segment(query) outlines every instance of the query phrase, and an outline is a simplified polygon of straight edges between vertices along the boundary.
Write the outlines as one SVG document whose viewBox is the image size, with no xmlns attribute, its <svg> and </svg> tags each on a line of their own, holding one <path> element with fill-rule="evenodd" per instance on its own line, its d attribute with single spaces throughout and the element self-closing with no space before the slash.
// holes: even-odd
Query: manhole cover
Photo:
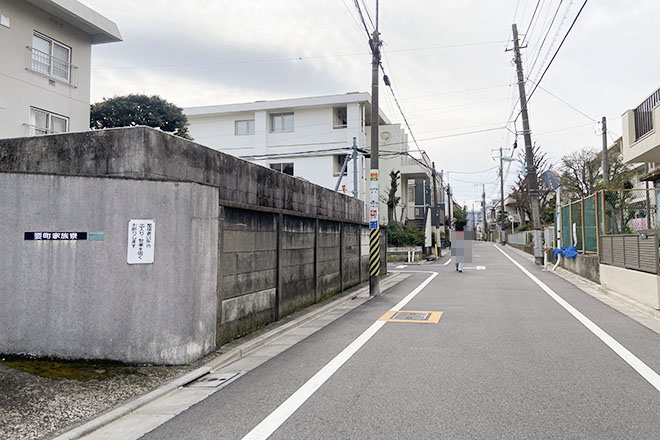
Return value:
<svg viewBox="0 0 660 440">
<path fill-rule="evenodd" d="M 431 313 L 421 312 L 397 312 L 389 319 L 406 320 L 413 320 L 424 321 L 428 319 Z"/>
<path fill-rule="evenodd" d="M 231 379 L 235 377 L 240 373 L 236 372 L 231 372 L 229 373 L 210 373 L 186 385 L 185 387 L 190 388 L 216 388 L 226 383 Z"/>
<path fill-rule="evenodd" d="M 443 312 L 437 311 L 410 311 L 390 310 L 380 317 L 379 321 L 406 323 L 437 324 L 438 323 Z"/>
</svg>

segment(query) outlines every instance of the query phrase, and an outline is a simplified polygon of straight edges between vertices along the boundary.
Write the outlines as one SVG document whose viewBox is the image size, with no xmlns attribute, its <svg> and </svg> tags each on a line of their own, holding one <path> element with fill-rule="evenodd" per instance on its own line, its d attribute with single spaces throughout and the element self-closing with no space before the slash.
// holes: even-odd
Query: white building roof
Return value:
<svg viewBox="0 0 660 440">
<path fill-rule="evenodd" d="M 36 7 L 45 11 L 90 35 L 92 40 L 92 44 L 115 42 L 121 41 L 122 37 L 116 24 L 115 23 L 76 0 L 25 0 Z"/>
<path fill-rule="evenodd" d="M 337 105 L 353 103 L 362 103 L 371 104 L 371 97 L 369 93 L 363 92 L 351 92 L 344 94 L 310 97 L 286 99 L 266 101 L 258 101 L 247 103 L 232 104 L 205 106 L 184 108 L 183 111 L 186 116 L 209 116 L 244 112 L 286 110 L 304 108 L 325 107 L 333 105 Z M 381 110 L 379 114 L 382 124 L 392 124 Z"/>
</svg>

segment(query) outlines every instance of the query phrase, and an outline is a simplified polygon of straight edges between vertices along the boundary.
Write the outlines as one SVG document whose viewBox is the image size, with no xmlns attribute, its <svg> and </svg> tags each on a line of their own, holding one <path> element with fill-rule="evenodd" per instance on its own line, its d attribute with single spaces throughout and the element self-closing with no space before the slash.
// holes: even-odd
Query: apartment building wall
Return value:
<svg viewBox="0 0 660 440">
<path fill-rule="evenodd" d="M 93 34 L 26 1 L 8 0 L 0 0 L 0 13 L 3 17 L 0 26 L 0 52 L 2 56 L 0 63 L 0 136 L 5 138 L 26 136 L 35 132 L 29 128 L 31 107 L 68 119 L 67 131 L 83 131 L 89 129 L 89 118 L 91 46 L 96 38 Z M 62 75 L 38 73 L 31 49 L 35 32 L 69 50 L 71 64 L 75 66 L 64 79 Z M 98 19 L 107 20 L 77 2 L 71 1 L 58 2 L 76 9 L 67 12 L 73 13 L 81 11 L 87 14 L 89 20 Z M 113 41 L 117 41 L 121 38 L 117 31 Z M 43 1 L 44 5 L 52 2 Z"/>
</svg>

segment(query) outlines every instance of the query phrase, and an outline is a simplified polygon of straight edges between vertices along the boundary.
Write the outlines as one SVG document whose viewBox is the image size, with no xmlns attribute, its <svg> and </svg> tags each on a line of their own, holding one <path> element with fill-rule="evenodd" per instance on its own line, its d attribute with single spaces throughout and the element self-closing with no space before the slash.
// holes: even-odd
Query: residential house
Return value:
<svg viewBox="0 0 660 440">
<path fill-rule="evenodd" d="M 90 90 L 91 46 L 95 44 L 122 41 L 116 24 L 76 0 L 0 0 L 0 47 L 3 57 L 0 67 L 0 137 L 7 138 L 63 132 L 88 130 L 90 118 Z"/>
<path fill-rule="evenodd" d="M 188 118 L 190 134 L 196 141 L 206 146 L 309 181 L 313 183 L 351 195 L 357 194 L 358 199 L 368 202 L 369 196 L 371 98 L 369 94 L 355 92 L 337 95 L 185 108 L 184 112 Z M 380 220 L 383 225 L 387 223 L 386 201 L 390 186 L 389 172 L 394 169 L 402 172 L 397 195 L 402 198 L 396 214 L 397 219 L 424 219 L 425 212 L 422 208 L 431 202 L 427 192 L 430 188 L 430 170 L 425 166 L 431 162 L 422 154 L 409 152 L 407 135 L 399 124 L 394 124 L 379 110 L 379 190 L 381 201 Z M 356 161 L 345 159 L 352 154 L 354 141 L 359 153 Z M 357 177 L 357 189 L 353 186 Z"/>
<path fill-rule="evenodd" d="M 624 162 L 633 165 L 644 165 L 644 173 L 638 177 L 636 188 L 657 188 L 658 190 L 650 192 L 650 209 L 655 220 L 654 224 L 647 225 L 653 228 L 660 228 L 660 216 L 657 215 L 660 204 L 660 155 L 660 107 L 660 89 L 658 89 L 635 108 L 627 110 L 623 115 L 623 132 L 621 150 Z M 641 171 L 635 174 L 640 175 Z"/>
</svg>

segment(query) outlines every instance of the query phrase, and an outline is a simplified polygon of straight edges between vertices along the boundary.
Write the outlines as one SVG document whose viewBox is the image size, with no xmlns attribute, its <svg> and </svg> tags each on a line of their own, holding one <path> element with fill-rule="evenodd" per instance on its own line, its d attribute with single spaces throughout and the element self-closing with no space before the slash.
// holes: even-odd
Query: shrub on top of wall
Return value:
<svg viewBox="0 0 660 440">
<path fill-rule="evenodd" d="M 397 222 L 390 222 L 387 227 L 388 243 L 389 246 L 423 246 L 425 239 L 425 233 L 413 224 L 404 224 Z"/>
</svg>

